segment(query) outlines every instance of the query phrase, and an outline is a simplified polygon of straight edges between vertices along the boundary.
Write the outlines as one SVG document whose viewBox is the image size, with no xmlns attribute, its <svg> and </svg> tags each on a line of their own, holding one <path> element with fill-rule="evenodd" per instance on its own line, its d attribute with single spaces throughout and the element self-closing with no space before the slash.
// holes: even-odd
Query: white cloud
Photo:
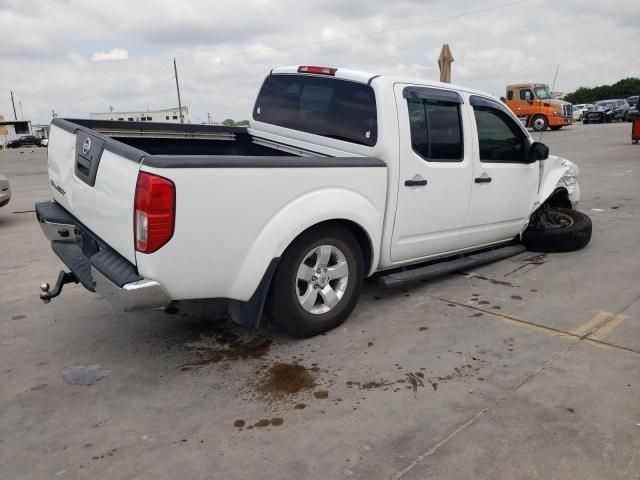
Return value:
<svg viewBox="0 0 640 480">
<path fill-rule="evenodd" d="M 123 49 L 113 48 L 110 52 L 106 52 L 102 51 L 94 53 L 91 60 L 95 62 L 108 61 L 121 60 L 125 60 L 129 58 L 128 51 Z"/>
</svg>

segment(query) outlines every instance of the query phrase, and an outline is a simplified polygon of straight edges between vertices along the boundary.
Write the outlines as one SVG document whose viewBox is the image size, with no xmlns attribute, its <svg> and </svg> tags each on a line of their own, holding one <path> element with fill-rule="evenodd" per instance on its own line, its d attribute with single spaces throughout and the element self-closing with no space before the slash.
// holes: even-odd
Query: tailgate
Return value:
<svg viewBox="0 0 640 480">
<path fill-rule="evenodd" d="M 53 198 L 102 240 L 135 265 L 134 233 L 133 226 L 135 189 L 141 160 L 145 153 L 89 129 L 65 120 L 55 119 L 52 124 L 48 149 L 48 171 Z"/>
</svg>

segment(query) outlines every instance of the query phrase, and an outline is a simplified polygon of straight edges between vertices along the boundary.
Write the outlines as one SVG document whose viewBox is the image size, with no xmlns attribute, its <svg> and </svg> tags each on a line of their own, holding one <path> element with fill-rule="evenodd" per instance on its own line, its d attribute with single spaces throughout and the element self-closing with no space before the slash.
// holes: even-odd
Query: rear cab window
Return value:
<svg viewBox="0 0 640 480">
<path fill-rule="evenodd" d="M 298 74 L 273 74 L 266 79 L 259 93 L 253 112 L 253 119 L 260 122 L 371 147 L 377 143 L 377 114 L 375 94 L 370 85 L 332 77 Z"/>
</svg>

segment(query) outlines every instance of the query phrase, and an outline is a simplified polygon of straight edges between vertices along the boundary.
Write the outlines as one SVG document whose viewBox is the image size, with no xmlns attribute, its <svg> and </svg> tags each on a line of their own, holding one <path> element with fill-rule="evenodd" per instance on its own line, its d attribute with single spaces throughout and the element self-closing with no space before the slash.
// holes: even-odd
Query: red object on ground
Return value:
<svg viewBox="0 0 640 480">
<path fill-rule="evenodd" d="M 633 143 L 638 143 L 640 140 L 640 117 L 637 117 L 633 119 L 632 126 L 632 139 Z"/>
</svg>

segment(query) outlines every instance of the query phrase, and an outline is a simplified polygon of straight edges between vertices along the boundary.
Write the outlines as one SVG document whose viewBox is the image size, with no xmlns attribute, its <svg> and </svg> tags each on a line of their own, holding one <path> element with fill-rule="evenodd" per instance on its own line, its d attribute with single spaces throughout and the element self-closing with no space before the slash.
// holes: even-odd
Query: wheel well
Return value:
<svg viewBox="0 0 640 480">
<path fill-rule="evenodd" d="M 559 207 L 572 208 L 572 204 L 569 198 L 568 191 L 564 188 L 557 188 L 545 201 L 544 203 L 555 207 Z"/>
<path fill-rule="evenodd" d="M 330 220 L 318 223 L 309 227 L 299 234 L 297 238 L 309 230 L 328 225 L 340 225 L 350 230 L 356 238 L 360 246 L 363 256 L 365 277 L 371 269 L 373 258 L 373 249 L 371 241 L 366 231 L 357 223 L 346 219 L 336 219 L 334 220 Z"/>
</svg>

